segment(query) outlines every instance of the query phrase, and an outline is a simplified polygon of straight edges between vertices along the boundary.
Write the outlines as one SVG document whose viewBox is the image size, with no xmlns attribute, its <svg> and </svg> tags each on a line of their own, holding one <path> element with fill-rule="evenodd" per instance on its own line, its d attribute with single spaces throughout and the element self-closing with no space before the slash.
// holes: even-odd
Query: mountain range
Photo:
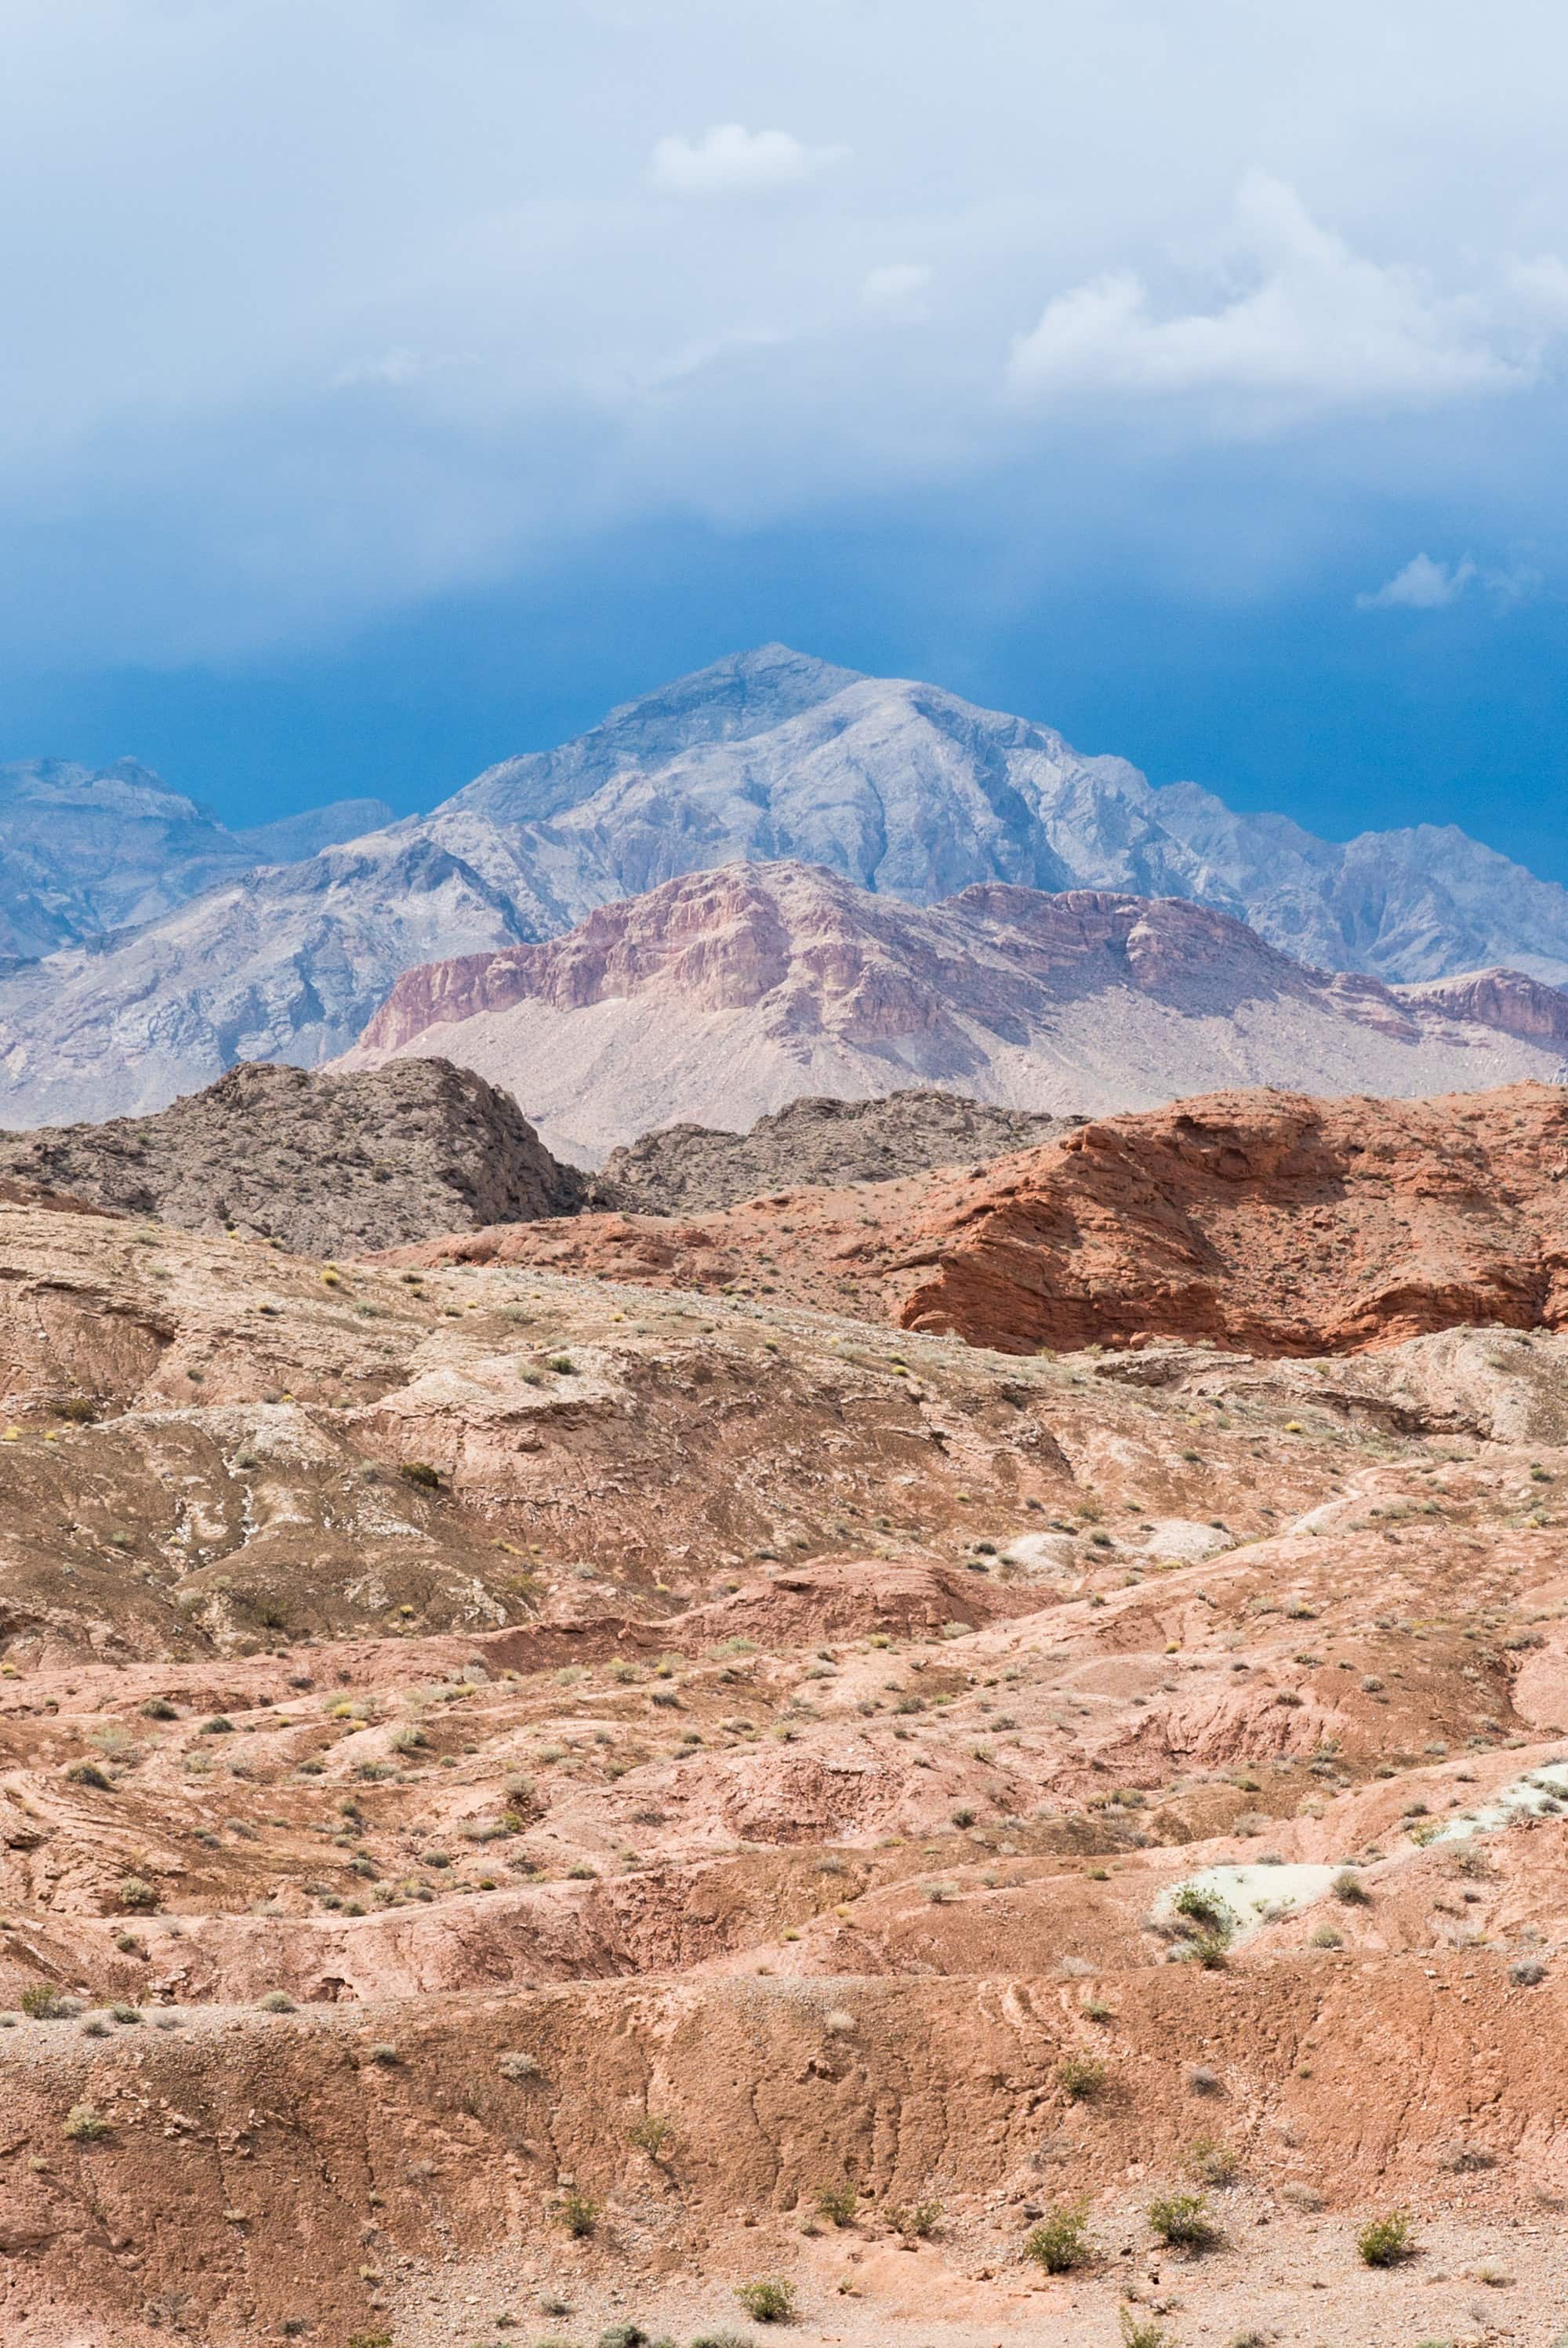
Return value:
<svg viewBox="0 0 1568 2348">
<path fill-rule="evenodd" d="M 452 1058 L 517 1097 L 549 1149 L 580 1164 L 673 1121 L 743 1126 L 807 1093 L 861 1098 L 932 1086 L 1007 1107 L 1067 1113 L 1143 1107 L 1225 1086 L 1286 1085 L 1324 1093 L 1428 1094 L 1560 1074 L 1568 1047 L 1568 994 L 1516 973 L 1393 988 L 1361 973 L 1324 973 L 1295 961 L 1225 914 L 1178 899 L 978 882 L 935 906 L 912 905 L 858 888 L 822 868 L 787 860 L 695 873 L 596 911 L 563 937 L 417 967 L 404 973 L 343 1065 L 366 1069 L 396 1056 Z"/>
<path fill-rule="evenodd" d="M 1191 901 L 1245 923 L 1274 949 L 1317 969 L 1423 984 L 1501 965 L 1553 987 L 1568 978 L 1568 894 L 1449 827 L 1423 826 L 1332 845 L 1281 817 L 1238 815 L 1194 783 L 1155 788 L 1122 758 L 1081 756 L 1052 730 L 917 682 L 875 679 L 772 644 L 726 660 L 620 708 L 572 743 L 498 763 L 428 815 L 388 823 L 378 802 L 350 801 L 258 831 L 231 832 L 134 764 L 98 773 L 54 765 L 12 768 L 0 780 L 0 1120 L 13 1126 L 153 1109 L 244 1057 L 317 1065 L 350 1049 L 402 973 L 422 963 L 535 944 L 562 935 L 597 910 L 713 868 L 787 860 L 819 867 L 863 894 L 929 909 L 978 886 Z"/>
</svg>

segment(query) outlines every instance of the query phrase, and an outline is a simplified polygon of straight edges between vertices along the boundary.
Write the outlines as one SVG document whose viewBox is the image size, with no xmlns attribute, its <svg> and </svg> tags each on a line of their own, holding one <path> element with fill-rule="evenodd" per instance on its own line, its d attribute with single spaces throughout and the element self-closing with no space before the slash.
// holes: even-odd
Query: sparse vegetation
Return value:
<svg viewBox="0 0 1568 2348">
<path fill-rule="evenodd" d="M 1058 2064 L 1056 2074 L 1057 2082 L 1069 2103 L 1091 2101 L 1102 2095 L 1108 2085 L 1109 2072 L 1106 2065 L 1095 2057 L 1079 2054 L 1070 2054 Z"/>
<path fill-rule="evenodd" d="M 792 2320 L 794 2312 L 794 2292 L 793 2285 L 782 2279 L 759 2279 L 738 2285 L 735 2295 L 744 2311 L 759 2322 L 785 2322 Z"/>
<path fill-rule="evenodd" d="M 1149 2206 L 1147 2215 L 1150 2227 L 1166 2244 L 1197 2252 L 1210 2247 L 1217 2238 L 1217 2230 L 1207 2210 L 1206 2199 L 1202 2194 L 1178 2193 L 1154 2199 Z"/>
<path fill-rule="evenodd" d="M 564 2192 L 557 2205 L 556 2215 L 558 2220 L 573 2238 L 581 2239 L 591 2236 L 595 2230 L 600 2214 L 600 2205 L 594 2199 L 574 2188 Z"/>
<path fill-rule="evenodd" d="M 1084 2264 L 1091 2253 L 1086 2238 L 1087 2203 L 1054 2207 L 1028 2234 L 1023 2244 L 1023 2256 L 1040 2264 L 1048 2274 L 1068 2273 Z"/>
<path fill-rule="evenodd" d="M 72 2106 L 62 2125 L 62 2133 L 69 2139 L 79 2142 L 91 2142 L 99 2140 L 110 2134 L 109 2123 L 91 2102 L 81 2102 Z"/>
<path fill-rule="evenodd" d="M 845 2228 L 854 2224 L 858 2207 L 858 2192 L 852 2181 L 846 2180 L 823 2186 L 816 2194 L 816 2206 L 819 2212 L 836 2227 Z"/>
<path fill-rule="evenodd" d="M 1370 2267 L 1386 2268 L 1400 2263 L 1414 2255 L 1416 2248 L 1411 2219 L 1404 2210 L 1395 2210 L 1368 2221 L 1358 2232 L 1355 2240 L 1358 2254 L 1363 2263 Z"/>
</svg>

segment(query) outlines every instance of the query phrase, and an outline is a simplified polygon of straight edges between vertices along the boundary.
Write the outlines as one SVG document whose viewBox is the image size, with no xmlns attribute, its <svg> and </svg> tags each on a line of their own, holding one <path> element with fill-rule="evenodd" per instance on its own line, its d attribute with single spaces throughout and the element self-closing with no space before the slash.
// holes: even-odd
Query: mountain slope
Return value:
<svg viewBox="0 0 1568 2348">
<path fill-rule="evenodd" d="M 155 919 L 227 878 L 262 864 L 294 860 L 388 822 L 391 811 L 377 798 L 343 801 L 250 830 L 231 831 L 198 803 L 165 787 L 152 771 L 128 758 L 102 771 L 53 759 L 0 767 L 0 956 L 32 958 L 72 942 Z"/>
<path fill-rule="evenodd" d="M 0 1119 L 17 1127 L 158 1109 L 180 1092 L 197 1090 L 242 1058 L 314 1064 L 350 1045 L 398 971 L 434 953 L 498 946 L 528 934 L 508 901 L 436 843 L 381 832 L 300 863 L 252 871 L 147 925 L 102 943 L 84 942 L 15 971 L 0 986 Z"/>
<path fill-rule="evenodd" d="M 1419 1093 L 1557 1074 L 1568 1042 L 1568 998 L 1525 978 L 1485 978 L 1441 997 L 1298 965 L 1226 916 L 1184 901 L 1081 890 L 1054 895 L 993 883 L 973 886 L 938 907 L 915 907 L 856 888 L 820 868 L 785 861 L 693 875 L 594 913 L 567 936 L 405 973 L 344 1065 L 366 1067 L 397 1053 L 444 1054 L 514 1092 L 552 1150 L 583 1159 L 670 1121 L 743 1124 L 805 1093 L 862 1098 L 931 1084 L 1014 1108 L 1056 1113 L 1139 1107 L 1226 1085 L 1286 1084 L 1313 1090 Z"/>
<path fill-rule="evenodd" d="M 1081 756 L 1051 729 L 912 681 L 875 679 L 771 644 L 725 660 L 620 708 L 573 743 L 500 763 L 429 815 L 363 833 L 364 801 L 245 835 L 230 834 L 137 768 L 84 782 L 139 807 L 108 826 L 50 812 L 85 787 L 81 770 L 30 770 L 22 828 L 0 791 L 0 843 L 12 850 L 0 881 L 0 953 L 46 959 L 0 976 L 0 1120 L 12 1124 L 158 1106 L 246 1056 L 315 1064 L 341 1050 L 400 973 L 418 961 L 565 932 L 594 909 L 726 864 L 792 860 L 818 864 L 881 897 L 929 906 L 980 882 L 1181 898 L 1230 913 L 1285 952 L 1318 966 L 1411 983 L 1503 964 L 1551 983 L 1568 979 L 1568 894 L 1450 829 L 1425 826 L 1332 845 L 1279 817 L 1237 815 L 1194 784 L 1156 789 L 1120 757 Z M 259 856 L 302 856 L 285 873 L 244 871 Z M 302 855 L 343 822 L 359 837 Z"/>
</svg>

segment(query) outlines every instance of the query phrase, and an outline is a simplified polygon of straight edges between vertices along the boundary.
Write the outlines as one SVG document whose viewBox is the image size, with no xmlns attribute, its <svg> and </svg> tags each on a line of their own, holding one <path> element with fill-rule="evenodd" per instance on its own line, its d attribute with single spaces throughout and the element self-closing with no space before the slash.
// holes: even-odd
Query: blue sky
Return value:
<svg viewBox="0 0 1568 2348">
<path fill-rule="evenodd" d="M 1563 366 L 1568 345 L 1568 174 L 1558 119 L 1568 20 L 1547 5 L 1408 0 L 1291 12 L 1237 0 L 9 0 L 0 117 L 0 248 L 8 326 L 0 375 L 0 757 L 138 755 L 238 822 L 354 791 L 425 806 L 492 758 L 571 733 L 617 700 L 739 645 L 776 636 L 851 664 L 923 676 L 1058 725 L 1072 740 L 1340 835 L 1385 821 L 1453 820 L 1566 879 Z"/>
</svg>

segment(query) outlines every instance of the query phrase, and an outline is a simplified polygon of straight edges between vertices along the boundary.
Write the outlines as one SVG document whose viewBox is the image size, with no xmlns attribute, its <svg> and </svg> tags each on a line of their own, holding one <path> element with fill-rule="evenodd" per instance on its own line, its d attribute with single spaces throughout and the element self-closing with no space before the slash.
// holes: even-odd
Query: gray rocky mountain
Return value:
<svg viewBox="0 0 1568 2348">
<path fill-rule="evenodd" d="M 1450 828 L 1422 827 L 1332 845 L 1279 817 L 1236 815 L 1195 784 L 1156 789 L 1121 758 L 1081 756 L 1052 730 L 918 683 L 866 677 L 774 645 L 728 659 L 620 708 L 571 744 L 495 766 L 431 814 L 362 834 L 296 861 L 251 874 L 210 861 L 246 847 L 137 769 L 90 779 L 142 804 L 135 853 L 119 847 L 108 877 L 86 829 L 49 888 L 7 852 L 0 891 L 0 952 L 41 958 L 0 973 L 0 1121 L 10 1125 L 154 1107 L 245 1056 L 316 1064 L 342 1050 L 411 963 L 561 934 L 590 911 L 691 873 L 743 861 L 808 860 L 881 896 L 932 905 L 980 882 L 1183 898 L 1225 911 L 1300 961 L 1395 982 L 1433 981 L 1501 964 L 1554 984 L 1568 979 L 1568 894 Z M 303 823 L 251 838 L 284 857 L 312 838 Z"/>
<path fill-rule="evenodd" d="M 410 1058 L 363 1075 L 313 1073 L 275 1065 L 239 1064 L 211 1086 L 150 1117 L 39 1130 L 0 1138 L 0 1182 L 27 1185 L 191 1230 L 230 1230 L 278 1241 L 291 1251 L 331 1256 L 384 1247 L 441 1232 L 571 1212 L 583 1201 L 582 1178 L 552 1159 L 511 1098 L 472 1073 L 438 1059 Z"/>
<path fill-rule="evenodd" d="M 391 810 L 377 798 L 343 801 L 264 827 L 231 831 L 198 803 L 166 788 L 152 771 L 128 758 L 103 771 L 53 759 L 0 767 L 0 958 L 35 958 L 70 943 L 154 920 L 215 884 L 260 865 L 295 860 L 390 821 Z"/>
<path fill-rule="evenodd" d="M 591 1203 L 671 1215 L 715 1210 L 783 1187 L 886 1180 L 947 1165 L 976 1164 L 1050 1140 L 1081 1120 L 1016 1111 L 932 1088 L 912 1088 L 869 1099 L 799 1097 L 743 1133 L 688 1124 L 667 1126 L 610 1153 L 594 1181 Z"/>
<path fill-rule="evenodd" d="M 1058 1115 L 1142 1107 L 1223 1087 L 1275 1084 L 1323 1094 L 1423 1095 L 1559 1075 L 1568 1045 L 1568 994 L 1513 973 L 1393 989 L 1363 973 L 1326 973 L 1293 961 L 1229 916 L 1183 900 L 1084 891 L 1046 892 L 984 880 L 932 907 L 856 888 L 837 874 L 787 860 L 693 873 L 594 911 L 566 935 L 424 966 L 404 973 L 344 1065 L 371 1066 L 394 1055 L 442 1053 L 513 1092 L 556 1154 L 589 1165 L 635 1137 L 675 1122 L 738 1128 L 805 1096 L 868 1098 L 927 1085 L 1016 1110 Z"/>
</svg>

